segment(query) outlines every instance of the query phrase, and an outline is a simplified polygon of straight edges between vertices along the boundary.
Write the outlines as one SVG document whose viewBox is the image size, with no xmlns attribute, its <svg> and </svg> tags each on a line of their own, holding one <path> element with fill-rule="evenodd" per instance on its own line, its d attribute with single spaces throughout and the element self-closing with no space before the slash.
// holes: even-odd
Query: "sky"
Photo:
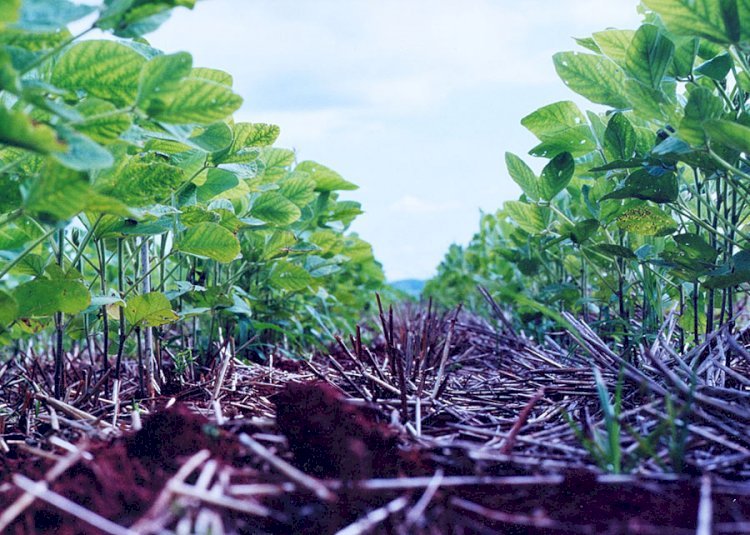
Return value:
<svg viewBox="0 0 750 535">
<path fill-rule="evenodd" d="M 315 160 L 335 170 L 361 187 L 342 196 L 362 203 L 365 212 L 351 228 L 372 244 L 389 280 L 430 278 L 451 243 L 466 244 L 478 228 L 480 211 L 491 212 L 521 193 L 503 167 L 506 150 L 524 156 L 536 141 L 520 124 L 521 118 L 544 105 L 569 98 L 590 109 L 558 80 L 550 57 L 557 51 L 578 49 L 573 39 L 610 27 L 637 28 L 636 0 L 203 0 L 191 11 L 178 8 L 168 22 L 147 37 L 153 45 L 168 52 L 187 51 L 193 55 L 195 65 L 222 69 L 234 75 L 234 88 L 245 100 L 235 117 L 238 121 L 275 123 L 282 128 L 277 146 L 296 149 L 298 161 Z M 545 163 L 528 156 L 527 161 L 537 170 Z"/>
</svg>

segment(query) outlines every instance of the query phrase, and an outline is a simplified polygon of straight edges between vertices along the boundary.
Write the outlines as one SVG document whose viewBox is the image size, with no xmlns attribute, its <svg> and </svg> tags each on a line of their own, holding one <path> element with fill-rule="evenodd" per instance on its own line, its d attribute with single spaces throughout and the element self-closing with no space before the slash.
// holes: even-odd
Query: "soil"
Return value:
<svg viewBox="0 0 750 535">
<path fill-rule="evenodd" d="M 578 422 L 599 421 L 598 402 L 589 371 L 564 350 L 555 351 L 464 313 L 439 316 L 420 309 L 404 309 L 370 346 L 340 344 L 308 363 L 278 358 L 274 367 L 233 362 L 217 399 L 213 399 L 218 371 L 204 370 L 205 382 L 185 382 L 180 392 L 138 402 L 146 409 L 140 424 L 132 409 L 138 381 L 134 372 L 123 391 L 120 419 L 112 428 L 113 407 L 99 391 L 75 406 L 84 383 L 71 387 L 66 403 L 56 403 L 40 390 L 32 396 L 18 391 L 19 379 L 43 383 L 10 362 L 1 369 L 3 399 L 16 413 L 4 421 L 0 476 L 0 522 L 6 534 L 31 534 L 150 533 L 430 533 L 679 533 L 738 533 L 750 526 L 750 457 L 731 421 L 719 429 L 715 416 L 702 407 L 682 417 L 696 423 L 687 440 L 682 474 L 673 474 L 664 440 L 655 442 L 656 456 L 636 455 L 637 443 L 625 443 L 624 474 L 609 474 L 598 465 L 561 414 L 566 411 Z M 653 432 L 649 410 L 663 410 L 659 397 L 634 383 L 625 394 L 623 423 Z M 48 480 L 47 491 L 21 508 L 23 476 L 32 481 Z M 60 496 L 81 507 L 71 512 L 55 501 Z M 38 370 L 49 374 L 48 364 L 39 362 Z"/>
</svg>

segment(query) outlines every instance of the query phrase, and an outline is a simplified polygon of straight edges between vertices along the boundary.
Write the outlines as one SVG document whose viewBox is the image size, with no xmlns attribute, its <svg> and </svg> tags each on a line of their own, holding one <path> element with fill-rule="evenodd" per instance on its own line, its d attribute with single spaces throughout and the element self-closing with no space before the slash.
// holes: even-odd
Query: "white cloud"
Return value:
<svg viewBox="0 0 750 535">
<path fill-rule="evenodd" d="M 411 195 L 404 195 L 392 203 L 389 207 L 390 211 L 403 214 L 416 215 L 443 213 L 457 210 L 461 208 L 461 204 L 456 202 L 438 202 Z"/>
<path fill-rule="evenodd" d="M 562 44 L 573 47 L 569 35 L 588 26 L 598 29 L 627 13 L 635 20 L 634 0 L 607 0 L 607 9 L 602 9 L 599 0 L 527 0 L 523 2 L 476 0 L 468 2 L 424 0 L 351 0 L 343 2 L 337 0 L 254 2 L 235 0 L 213 0 L 198 3 L 193 14 L 181 9 L 176 15 L 180 25 L 169 23 L 152 37 L 156 45 L 165 46 L 184 43 L 187 34 L 198 63 L 215 64 L 215 58 L 236 76 L 239 91 L 251 95 L 254 86 L 278 79 L 280 84 L 289 83 L 290 72 L 314 80 L 341 96 L 342 100 L 355 100 L 364 108 L 376 108 L 383 113 L 417 112 L 440 105 L 450 93 L 484 84 L 522 86 L 536 86 L 556 80 L 549 57 Z"/>
<path fill-rule="evenodd" d="M 257 122 L 265 122 L 279 125 L 281 129 L 281 144 L 288 140 L 287 144 L 299 145 L 301 147 L 330 138 L 338 133 L 350 131 L 354 127 L 361 129 L 368 126 L 356 122 L 354 115 L 351 110 L 344 108 L 292 111 L 253 112 L 241 110 L 235 116 L 238 121 Z"/>
</svg>

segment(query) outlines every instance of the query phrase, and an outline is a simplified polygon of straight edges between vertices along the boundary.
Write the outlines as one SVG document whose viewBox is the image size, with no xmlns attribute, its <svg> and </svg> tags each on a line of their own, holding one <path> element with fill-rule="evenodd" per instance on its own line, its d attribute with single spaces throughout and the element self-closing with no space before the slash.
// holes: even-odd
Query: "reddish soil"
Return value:
<svg viewBox="0 0 750 535">
<path fill-rule="evenodd" d="M 405 474 L 420 475 L 424 470 L 418 457 L 400 448 L 401 438 L 395 430 L 384 423 L 376 421 L 377 414 L 346 402 L 341 392 L 331 385 L 321 381 L 305 383 L 289 382 L 282 391 L 273 397 L 276 408 L 276 421 L 280 432 L 285 435 L 294 458 L 294 464 L 307 473 L 323 478 L 350 480 L 392 477 Z"/>
<path fill-rule="evenodd" d="M 129 525 L 146 512 L 166 482 L 177 470 L 186 457 L 203 449 L 211 451 L 213 457 L 231 464 L 240 452 L 239 444 L 235 437 L 219 429 L 205 418 L 178 404 L 171 408 L 147 417 L 141 430 L 110 441 L 94 440 L 81 446 L 93 456 L 92 460 L 82 459 L 62 474 L 49 488 L 98 514 L 123 525 Z M 54 533 L 60 535 L 92 533 L 90 526 L 37 500 L 11 528 L 11 533 Z M 26 454 L 12 451 L 3 461 L 3 481 L 15 471 L 35 480 L 43 479 L 44 473 L 54 464 L 51 460 L 36 459 Z M 0 494 L 0 509 L 8 507 L 21 493 L 16 490 Z"/>
<path fill-rule="evenodd" d="M 750 462 L 742 451 L 747 443 L 738 429 L 742 420 L 721 420 L 704 405 L 700 429 L 685 442 L 684 475 L 670 474 L 668 455 L 662 452 L 657 463 L 650 457 L 627 457 L 633 475 L 606 475 L 597 467 L 561 415 L 564 410 L 583 423 L 600 417 L 589 362 L 571 361 L 568 350 L 552 351 L 468 320 L 454 334 L 448 362 L 441 361 L 450 318 L 427 317 L 397 323 L 366 352 L 357 341 L 351 351 L 343 346 L 302 366 L 295 361 L 276 360 L 274 367 L 236 363 L 218 390 L 211 369 L 176 395 L 181 401 L 165 410 L 156 410 L 175 400 L 165 397 L 139 402 L 153 408 L 138 431 L 128 430 L 133 418 L 124 410 L 115 438 L 101 439 L 111 417 L 111 404 L 98 402 L 93 394 L 78 406 L 56 407 L 61 430 L 51 428 L 52 400 L 4 385 L 26 384 L 7 369 L 1 387 L 14 411 L 0 435 L 11 451 L 0 457 L 0 512 L 8 509 L 23 494 L 12 478 L 19 473 L 35 481 L 43 480 L 57 461 L 71 454 L 50 438 L 60 437 L 87 453 L 50 482 L 49 489 L 93 513 L 127 527 L 139 522 L 139 533 L 171 533 L 182 523 L 183 532 L 326 535 L 350 527 L 348 533 L 453 534 L 539 533 L 670 534 L 747 532 L 750 509 Z M 38 498 L 4 530 L 11 534 L 93 534 L 106 533 Z M 663 407 L 658 397 L 629 382 L 624 396 L 624 423 L 636 429 L 658 423 L 644 407 Z M 193 455 L 205 449 L 211 454 L 176 487 L 167 485 Z M 137 376 L 131 375 L 128 392 L 136 392 Z M 734 362 L 733 369 L 750 377 L 750 372 Z M 141 530 L 147 512 L 152 527 Z M 413 429 L 420 413 L 421 436 Z M 216 404 L 211 395 L 220 390 Z"/>
</svg>

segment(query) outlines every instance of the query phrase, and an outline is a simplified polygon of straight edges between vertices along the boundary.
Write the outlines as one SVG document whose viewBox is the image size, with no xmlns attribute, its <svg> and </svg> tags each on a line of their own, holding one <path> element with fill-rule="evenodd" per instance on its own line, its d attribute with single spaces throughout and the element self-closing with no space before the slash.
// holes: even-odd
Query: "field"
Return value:
<svg viewBox="0 0 750 535">
<path fill-rule="evenodd" d="M 568 88 L 606 111 L 585 113 L 572 101 L 555 102 L 530 113 L 521 122 L 540 141 L 528 154 L 544 161 L 539 174 L 518 155 L 506 153 L 507 171 L 524 193 L 483 218 L 468 246 L 452 245 L 432 280 L 389 285 L 370 245 L 349 229 L 363 207 L 341 196 L 358 188 L 331 168 L 276 145 L 279 126 L 233 120 L 242 102 L 229 73 L 195 65 L 189 53 L 164 54 L 145 39 L 176 7 L 193 8 L 195 0 L 112 0 L 95 7 L 62 0 L 0 0 L 0 533 L 430 533 L 750 533 L 750 319 L 747 309 L 750 274 L 750 114 L 750 4 L 745 0 L 643 0 L 643 24 L 635 30 L 605 30 L 575 41 L 579 51 L 555 54 L 554 66 Z M 66 27 L 81 19 L 93 22 L 75 36 Z"/>
</svg>

